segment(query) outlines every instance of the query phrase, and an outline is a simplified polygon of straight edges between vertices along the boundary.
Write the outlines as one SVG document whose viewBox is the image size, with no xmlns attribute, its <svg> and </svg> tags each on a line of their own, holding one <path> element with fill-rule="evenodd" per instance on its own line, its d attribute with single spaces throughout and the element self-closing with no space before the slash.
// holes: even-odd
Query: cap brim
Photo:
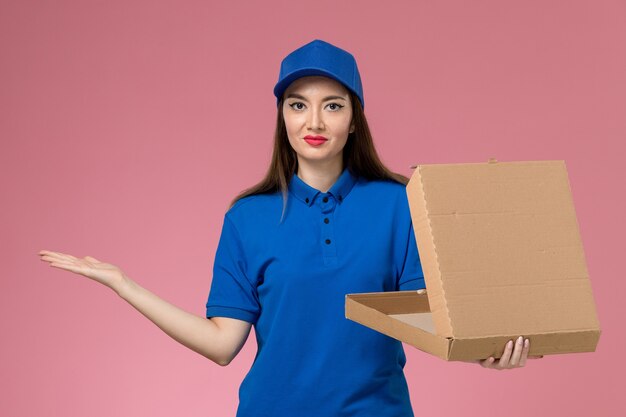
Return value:
<svg viewBox="0 0 626 417">
<path fill-rule="evenodd" d="M 324 76 L 333 79 L 342 84 L 345 88 L 353 93 L 358 96 L 358 94 L 350 89 L 344 82 L 338 78 L 333 74 L 323 69 L 319 68 L 307 68 L 303 69 L 300 69 L 289 74 L 283 78 L 280 82 L 275 85 L 274 90 L 274 94 L 279 102 L 284 92 L 292 82 L 299 78 L 316 75 Z"/>
</svg>

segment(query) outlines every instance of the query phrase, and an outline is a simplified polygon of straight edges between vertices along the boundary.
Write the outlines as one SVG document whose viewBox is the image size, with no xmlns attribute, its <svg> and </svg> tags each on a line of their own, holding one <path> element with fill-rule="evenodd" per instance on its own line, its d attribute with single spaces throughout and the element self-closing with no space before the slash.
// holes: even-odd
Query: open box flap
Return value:
<svg viewBox="0 0 626 417">
<path fill-rule="evenodd" d="M 407 191 L 413 224 L 425 278 L 436 335 L 450 338 L 479 337 L 495 335 L 541 333 L 599 329 L 579 231 L 564 161 L 537 161 L 530 162 L 418 165 L 407 187 Z"/>
</svg>

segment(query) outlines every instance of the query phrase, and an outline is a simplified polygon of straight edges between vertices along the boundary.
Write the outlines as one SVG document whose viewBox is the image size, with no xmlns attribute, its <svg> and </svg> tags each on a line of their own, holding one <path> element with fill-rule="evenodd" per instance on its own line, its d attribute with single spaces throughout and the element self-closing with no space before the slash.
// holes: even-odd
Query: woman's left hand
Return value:
<svg viewBox="0 0 626 417">
<path fill-rule="evenodd" d="M 528 356 L 529 349 L 530 347 L 528 339 L 524 339 L 520 336 L 514 344 L 511 339 L 506 345 L 503 353 L 499 361 L 492 357 L 482 360 L 474 361 L 485 368 L 500 370 L 519 368 L 524 367 L 528 358 L 540 358 L 543 356 Z"/>
</svg>

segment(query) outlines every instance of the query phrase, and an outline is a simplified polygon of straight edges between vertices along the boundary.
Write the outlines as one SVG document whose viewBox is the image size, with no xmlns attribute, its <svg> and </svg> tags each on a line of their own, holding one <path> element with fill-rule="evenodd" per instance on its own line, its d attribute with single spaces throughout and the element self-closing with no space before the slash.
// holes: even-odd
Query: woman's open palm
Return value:
<svg viewBox="0 0 626 417">
<path fill-rule="evenodd" d="M 117 292 L 117 290 L 125 279 L 125 275 L 120 268 L 114 265 L 100 261 L 90 256 L 86 256 L 83 258 L 78 258 L 71 255 L 51 251 L 43 250 L 39 252 L 42 261 L 50 262 L 50 266 L 67 270 L 90 278 L 112 289 Z"/>
</svg>

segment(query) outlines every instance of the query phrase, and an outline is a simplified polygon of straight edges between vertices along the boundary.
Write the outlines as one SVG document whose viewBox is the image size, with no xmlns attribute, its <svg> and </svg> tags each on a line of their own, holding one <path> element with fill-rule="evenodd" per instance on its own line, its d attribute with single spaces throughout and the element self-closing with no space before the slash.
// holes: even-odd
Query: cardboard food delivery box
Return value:
<svg viewBox="0 0 626 417">
<path fill-rule="evenodd" d="M 499 162 L 492 159 L 486 163 L 418 165 L 406 187 L 413 225 L 426 285 L 426 294 L 408 291 L 355 294 L 346 295 L 345 313 L 347 318 L 446 360 L 474 360 L 501 356 L 507 341 L 522 336 L 530 340 L 530 355 L 539 355 L 595 351 L 600 331 L 566 168 L 564 161 Z"/>
</svg>

